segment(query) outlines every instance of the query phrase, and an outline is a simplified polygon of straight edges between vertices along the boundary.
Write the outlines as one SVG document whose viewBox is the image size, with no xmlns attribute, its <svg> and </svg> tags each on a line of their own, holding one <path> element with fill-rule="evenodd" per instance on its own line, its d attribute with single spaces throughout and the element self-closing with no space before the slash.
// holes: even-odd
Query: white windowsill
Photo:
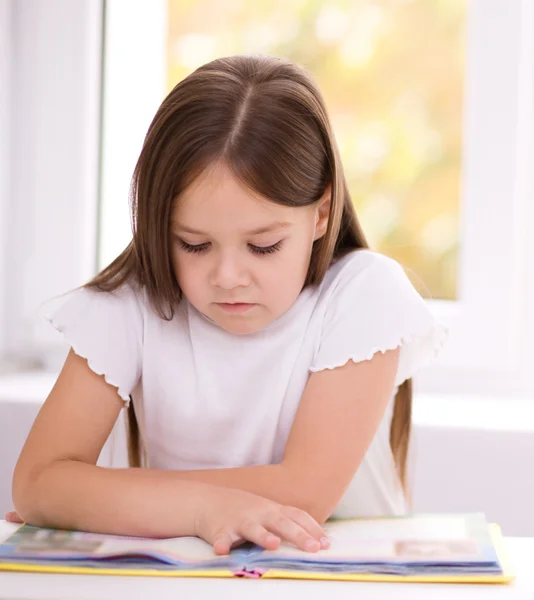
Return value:
<svg viewBox="0 0 534 600">
<path fill-rule="evenodd" d="M 419 394 L 415 396 L 413 411 L 413 422 L 415 426 L 422 427 L 458 428 L 479 430 L 515 432 L 534 432 L 534 398 L 514 397 L 492 397 L 457 394 L 459 395 Z"/>
<path fill-rule="evenodd" d="M 27 403 L 43 403 L 50 392 L 57 378 L 57 373 L 43 372 L 25 372 L 27 373 L 5 374 L 0 374 L 0 402 Z"/>
<path fill-rule="evenodd" d="M 534 398 L 497 397 L 493 398 L 469 395 L 416 394 L 413 410 L 413 422 L 415 427 L 428 427 L 455 428 L 498 431 L 534 432 Z M 58 374 L 43 372 L 0 375 L 0 402 L 23 403 L 42 403 L 53 387 Z"/>
</svg>

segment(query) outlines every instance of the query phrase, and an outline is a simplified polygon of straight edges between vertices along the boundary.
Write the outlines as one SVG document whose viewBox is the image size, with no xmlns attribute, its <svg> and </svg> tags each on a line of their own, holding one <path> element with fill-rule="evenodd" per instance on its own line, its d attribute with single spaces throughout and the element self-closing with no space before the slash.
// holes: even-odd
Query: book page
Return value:
<svg viewBox="0 0 534 600">
<path fill-rule="evenodd" d="M 436 518 L 426 517 L 337 521 L 326 523 L 324 527 L 331 542 L 331 548 L 314 553 L 308 553 L 300 550 L 289 544 L 282 543 L 277 551 L 263 551 L 260 556 L 267 557 L 292 558 L 305 561 L 341 561 L 345 560 L 360 561 L 416 562 L 441 561 L 472 561 L 482 558 L 477 541 L 470 533 L 465 516 Z"/>
<path fill-rule="evenodd" d="M 70 558 L 77 557 L 98 558 L 110 556 L 144 555 L 148 556 L 169 558 L 173 561 L 182 562 L 210 561 L 220 559 L 214 552 L 212 546 L 197 537 L 187 537 L 160 539 L 152 539 L 120 536 L 37 528 L 26 525 L 22 527 L 4 542 L 5 548 L 10 547 L 10 555 L 16 555 L 49 557 L 49 556 Z"/>
</svg>

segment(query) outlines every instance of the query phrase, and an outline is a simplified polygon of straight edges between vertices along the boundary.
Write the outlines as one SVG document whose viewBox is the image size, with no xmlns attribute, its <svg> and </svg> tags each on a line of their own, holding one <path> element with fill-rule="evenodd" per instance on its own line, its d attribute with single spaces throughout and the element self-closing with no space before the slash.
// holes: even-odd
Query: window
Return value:
<svg viewBox="0 0 534 600">
<path fill-rule="evenodd" d="M 165 52 L 167 8 L 164 0 L 128 2 L 123 0 L 111 0 L 106 3 L 106 27 L 103 112 L 102 163 L 102 194 L 100 220 L 99 268 L 106 266 L 126 247 L 132 236 L 128 198 L 131 177 L 147 130 L 154 115 L 165 94 L 166 62 Z"/>
<path fill-rule="evenodd" d="M 198 0 L 192 5 L 182 0 L 168 0 L 168 90 L 195 68 L 216 57 L 236 54 L 261 53 L 287 57 L 308 68 L 314 75 L 324 95 L 340 148 L 350 191 L 363 227 L 372 247 L 399 260 L 412 276 L 413 283 L 425 297 L 456 300 L 461 153 L 463 81 L 464 77 L 466 0 L 421 0 L 398 2 L 369 0 L 317 2 L 310 0 L 295 3 L 266 1 L 243 3 L 237 0 Z"/>
<path fill-rule="evenodd" d="M 431 0 L 273 3 L 155 0 L 107 0 L 106 18 L 99 256 L 99 268 L 110 262 L 127 244 L 131 236 L 128 207 L 130 177 L 150 120 L 171 84 L 213 56 L 247 51 L 280 52 L 312 69 L 326 97 L 362 223 L 374 247 L 397 258 L 417 279 L 425 281 L 432 310 L 451 326 L 452 336 L 440 361 L 416 380 L 424 391 L 523 393 L 534 389 L 527 370 L 534 360 L 531 340 L 534 335 L 534 207 L 530 158 L 533 152 L 534 72 L 534 1 L 480 0 Z M 21 251 L 3 259 L 4 281 L 16 289 L 11 306 L 3 307 L 3 348 L 31 349 L 38 358 L 52 348 L 52 334 L 44 334 L 29 316 L 35 298 L 44 298 L 81 283 L 95 270 L 94 211 L 97 195 L 91 184 L 75 186 L 72 173 L 47 179 L 40 170 L 39 186 L 48 190 L 46 196 L 29 188 L 25 176 L 28 157 L 34 169 L 38 150 L 50 172 L 61 156 L 70 171 L 84 162 L 86 176 L 95 167 L 88 153 L 49 155 L 43 140 L 29 157 L 15 151 L 11 185 L 23 203 L 19 213 L 0 204 L 0 226 L 10 223 L 10 241 Z M 23 48 L 15 48 L 15 62 L 39 107 L 58 115 L 56 103 L 48 99 L 42 78 L 32 83 L 32 76 L 39 71 L 30 57 L 52 51 L 49 38 L 65 30 L 65 7 L 80 27 L 69 40 L 69 53 L 84 51 L 84 81 L 95 80 L 99 65 L 90 62 L 90 39 L 97 40 L 97 4 L 88 0 L 44 12 L 39 31 L 31 31 L 31 18 L 20 8 L 14 8 L 16 25 L 25 31 Z M 82 125 L 92 148 L 90 110 L 70 120 L 64 115 L 62 141 Z M 16 111 L 10 127 L 28 134 L 19 100 L 29 97 L 12 78 Z M 54 94 L 75 93 L 72 85 L 55 79 Z M 29 229 L 23 218 L 28 195 L 34 218 Z M 89 148 L 77 132 L 73 148 Z M 80 196 L 88 201 L 69 204 L 68 199 Z M 373 102 L 358 92 L 371 89 Z M 422 39 L 429 49 L 423 56 Z"/>
</svg>

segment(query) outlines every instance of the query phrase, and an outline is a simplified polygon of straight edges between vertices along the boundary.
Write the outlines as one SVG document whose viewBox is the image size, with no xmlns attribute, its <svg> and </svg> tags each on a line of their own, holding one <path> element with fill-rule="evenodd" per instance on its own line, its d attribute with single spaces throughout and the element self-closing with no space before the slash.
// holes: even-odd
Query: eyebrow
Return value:
<svg viewBox="0 0 534 600">
<path fill-rule="evenodd" d="M 287 228 L 291 226 L 291 223 L 287 222 L 276 222 L 269 225 L 246 232 L 244 233 L 247 235 L 257 235 L 274 231 Z M 208 235 L 201 231 L 182 225 L 175 221 L 174 220 L 173 224 L 175 228 L 183 232 L 199 235 Z"/>
</svg>

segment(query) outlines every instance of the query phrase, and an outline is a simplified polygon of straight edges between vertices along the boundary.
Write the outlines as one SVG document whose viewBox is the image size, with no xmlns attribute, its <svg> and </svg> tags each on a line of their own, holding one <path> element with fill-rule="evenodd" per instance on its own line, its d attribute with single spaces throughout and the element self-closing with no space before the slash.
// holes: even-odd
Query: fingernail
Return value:
<svg viewBox="0 0 534 600">
<path fill-rule="evenodd" d="M 321 538 L 320 539 L 320 543 L 322 548 L 325 549 L 330 547 L 330 541 L 328 538 L 324 537 L 323 537 Z"/>
<path fill-rule="evenodd" d="M 305 544 L 305 550 L 310 552 L 317 551 L 319 548 L 319 544 L 317 541 L 313 540 L 308 540 Z"/>
<path fill-rule="evenodd" d="M 226 555 L 229 553 L 229 549 L 225 545 L 219 544 L 215 544 L 213 548 L 216 555 Z"/>
<path fill-rule="evenodd" d="M 267 536 L 266 541 L 267 544 L 277 544 L 280 542 L 280 538 L 274 535 L 271 534 Z"/>
</svg>

